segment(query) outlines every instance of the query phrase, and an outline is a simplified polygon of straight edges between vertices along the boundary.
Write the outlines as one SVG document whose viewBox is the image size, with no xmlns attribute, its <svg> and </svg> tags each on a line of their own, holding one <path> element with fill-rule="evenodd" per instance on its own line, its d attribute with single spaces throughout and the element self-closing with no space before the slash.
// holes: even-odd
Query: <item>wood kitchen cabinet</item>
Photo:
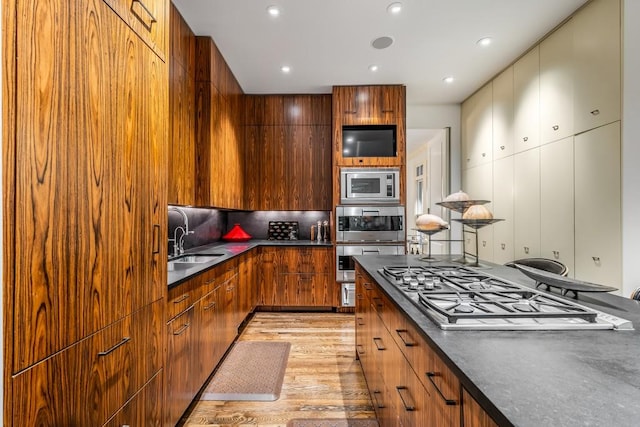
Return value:
<svg viewBox="0 0 640 427">
<path fill-rule="evenodd" d="M 568 275 L 574 276 L 574 148 L 573 137 L 569 137 L 540 147 L 540 220 L 541 226 L 540 245 L 540 255 L 545 258 L 557 260 L 565 265 L 568 269 Z"/>
<path fill-rule="evenodd" d="M 540 96 L 540 140 L 542 144 L 568 137 L 574 134 L 573 93 L 574 73 L 573 44 L 574 21 L 570 19 L 540 43 L 539 50 L 540 72 L 539 76 Z"/>
<path fill-rule="evenodd" d="M 144 426 L 160 426 L 164 425 L 162 408 L 163 400 L 163 371 L 160 371 L 132 398 L 105 424 L 105 427 Z"/>
<path fill-rule="evenodd" d="M 621 159 L 620 122 L 613 123 L 575 136 L 574 148 L 575 154 L 575 278 L 614 287 L 620 288 L 622 281 L 622 271 L 621 176 Z"/>
<path fill-rule="evenodd" d="M 514 156 L 514 256 L 517 259 L 536 257 L 540 256 L 540 170 L 540 152 L 539 147 L 519 153 Z"/>
<path fill-rule="evenodd" d="M 463 425 L 466 427 L 498 427 L 498 425 L 466 390 L 463 388 L 462 393 L 463 421 Z"/>
<path fill-rule="evenodd" d="M 179 205 L 196 205 L 196 199 L 195 186 L 196 182 L 195 117 L 195 36 L 176 8 L 171 3 L 171 18 L 169 72 L 169 129 L 171 152 L 168 161 L 168 203 Z"/>
<path fill-rule="evenodd" d="M 405 166 L 406 130 L 406 88 L 401 85 L 381 85 L 379 86 L 334 86 L 332 99 L 333 119 L 333 156 L 334 166 Z M 396 145 L 397 155 L 393 157 L 343 157 L 342 145 L 342 125 L 380 125 L 385 124 L 396 125 Z"/>
<path fill-rule="evenodd" d="M 574 82 L 574 125 L 576 134 L 616 121 L 620 120 L 621 116 L 621 4 L 619 0 L 598 0 L 591 2 L 577 13 L 572 20 L 574 25 L 573 42 L 575 67 Z"/>
<path fill-rule="evenodd" d="M 492 82 L 490 82 L 475 93 L 463 103 L 461 113 L 462 134 L 463 168 L 468 168 L 491 162 L 493 151 L 493 144 L 492 105 L 493 89 Z"/>
<path fill-rule="evenodd" d="M 5 260 L 15 266 L 14 280 L 5 281 L 4 293 L 12 297 L 6 302 L 5 321 L 14 333 L 5 353 L 5 418 L 15 425 L 54 424 L 102 425 L 163 367 L 164 335 L 155 328 L 162 317 L 155 312 L 158 302 L 166 296 L 166 217 L 168 69 L 161 51 L 163 35 L 153 47 L 129 18 L 122 18 L 121 10 L 102 1 L 90 2 L 49 1 L 45 4 L 28 0 L 11 2 L 3 21 L 6 46 L 15 46 L 16 51 L 5 57 L 3 69 L 15 70 L 5 80 L 6 109 L 3 122 L 11 121 L 15 126 L 5 128 L 4 155 L 14 166 L 5 172 L 4 193 L 14 195 L 6 201 L 10 212 L 23 212 L 11 220 L 22 238 L 7 240 Z M 151 29 L 168 35 L 168 2 L 156 2 L 153 11 L 157 18 Z"/>
<path fill-rule="evenodd" d="M 166 381 L 165 386 L 165 415 L 166 425 L 175 425 L 191 402 L 201 384 L 195 383 L 198 378 L 197 366 L 193 363 L 196 358 L 196 340 L 198 332 L 193 327 L 195 306 L 191 306 L 167 324 L 168 337 L 167 343 Z"/>
<path fill-rule="evenodd" d="M 513 65 L 514 71 L 514 136 L 515 140 L 514 147 L 514 153 L 516 153 L 539 146 L 540 142 L 539 134 L 540 116 L 539 51 L 539 46 L 535 46 Z"/>
<path fill-rule="evenodd" d="M 329 307 L 338 306 L 338 293 L 333 279 L 335 274 L 333 270 L 333 250 L 329 247 L 262 247 L 260 250 L 261 264 L 259 285 L 260 291 L 260 305 L 271 306 L 287 306 L 291 307 L 302 306 Z"/>
</svg>

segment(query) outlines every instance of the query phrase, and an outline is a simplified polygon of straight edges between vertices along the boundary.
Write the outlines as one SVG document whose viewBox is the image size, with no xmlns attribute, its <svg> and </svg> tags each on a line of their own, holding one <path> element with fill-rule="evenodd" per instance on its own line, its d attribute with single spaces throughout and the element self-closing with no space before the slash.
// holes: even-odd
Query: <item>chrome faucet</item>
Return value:
<svg viewBox="0 0 640 427">
<path fill-rule="evenodd" d="M 175 206 L 168 206 L 168 212 L 172 212 L 171 211 L 179 213 L 182 217 L 184 223 L 184 227 L 179 226 L 174 230 L 174 234 L 173 239 L 169 239 L 169 242 L 173 242 L 174 251 L 173 252 L 173 256 L 183 255 L 184 251 L 184 237 L 187 235 L 192 234 L 195 232 L 189 229 L 188 217 L 186 213 L 182 208 Z M 178 234 L 179 230 L 181 233 L 178 239 Z"/>
</svg>

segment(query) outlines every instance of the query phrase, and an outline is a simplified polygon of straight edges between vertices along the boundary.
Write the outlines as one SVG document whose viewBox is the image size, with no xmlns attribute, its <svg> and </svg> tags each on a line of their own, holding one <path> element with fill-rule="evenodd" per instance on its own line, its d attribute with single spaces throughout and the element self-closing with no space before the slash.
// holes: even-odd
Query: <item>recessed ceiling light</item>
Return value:
<svg viewBox="0 0 640 427">
<path fill-rule="evenodd" d="M 485 37 L 483 38 L 482 38 L 477 41 L 477 45 L 484 47 L 489 46 L 492 42 L 492 38 L 490 37 Z"/>
<path fill-rule="evenodd" d="M 387 8 L 387 11 L 391 14 L 396 15 L 400 13 L 402 9 L 402 4 L 399 2 L 393 2 L 395 3 L 391 3 Z"/>
<path fill-rule="evenodd" d="M 287 72 L 288 74 L 291 70 L 290 66 L 284 65 L 281 67 L 281 71 L 286 74 Z"/>
<path fill-rule="evenodd" d="M 372 72 L 376 72 L 378 70 L 378 66 L 376 65 L 371 65 L 367 68 Z"/>
<path fill-rule="evenodd" d="M 375 39 L 371 42 L 371 44 L 374 48 L 379 49 L 383 49 L 387 48 L 392 45 L 394 40 L 390 37 L 388 36 L 383 36 Z"/>
<path fill-rule="evenodd" d="M 454 80 L 455 79 L 451 76 L 446 76 L 448 77 L 443 78 L 443 82 L 447 83 L 448 84 L 452 83 Z"/>
<path fill-rule="evenodd" d="M 273 17 L 278 17 L 280 14 L 280 10 L 277 6 L 273 5 L 272 5 L 267 8 L 267 10 L 268 14 Z"/>
</svg>

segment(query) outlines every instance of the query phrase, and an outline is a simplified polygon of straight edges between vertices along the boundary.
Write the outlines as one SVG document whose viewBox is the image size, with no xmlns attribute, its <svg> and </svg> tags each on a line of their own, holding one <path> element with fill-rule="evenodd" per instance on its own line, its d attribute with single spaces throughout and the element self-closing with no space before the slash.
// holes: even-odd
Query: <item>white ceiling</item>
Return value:
<svg viewBox="0 0 640 427">
<path fill-rule="evenodd" d="M 583 4 L 587 0 L 400 0 L 404 10 L 395 17 L 385 10 L 393 0 L 172 0 L 196 35 L 208 35 L 213 38 L 244 91 L 249 94 L 330 93 L 332 85 L 381 84 L 404 84 L 407 88 L 407 105 L 442 104 L 459 103 L 511 62 Z M 395 41 L 388 49 L 377 50 L 371 46 L 372 40 L 381 36 L 391 36 Z M 283 11 L 278 18 L 269 17 L 266 10 L 269 5 L 277 5 Z M 485 48 L 476 45 L 476 41 L 487 36 L 494 38 L 492 45 Z M 292 68 L 288 75 L 281 73 L 280 67 L 286 64 Z M 453 76 L 456 80 L 451 84 L 443 83 L 444 76 Z M 380 69 L 374 74 L 367 69 L 373 63 Z"/>
</svg>

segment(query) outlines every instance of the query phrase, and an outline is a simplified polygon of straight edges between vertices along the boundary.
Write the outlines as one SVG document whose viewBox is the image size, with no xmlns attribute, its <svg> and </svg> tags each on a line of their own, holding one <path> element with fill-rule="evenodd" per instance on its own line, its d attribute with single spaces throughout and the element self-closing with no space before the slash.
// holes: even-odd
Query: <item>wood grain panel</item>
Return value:
<svg viewBox="0 0 640 427">
<path fill-rule="evenodd" d="M 17 396 L 30 396 L 19 400 L 13 408 L 12 422 L 15 426 L 38 425 L 76 425 L 80 426 L 101 425 L 128 399 L 162 368 L 164 354 L 162 326 L 163 301 L 159 301 L 137 312 L 23 372 L 14 378 L 13 392 Z"/>
<path fill-rule="evenodd" d="M 166 376 L 165 393 L 165 425 L 176 425 L 181 416 L 192 400 L 196 392 L 196 384 L 194 379 L 195 368 L 192 363 L 194 351 L 194 310 L 193 306 L 167 324 L 167 359 L 165 367 Z"/>
<path fill-rule="evenodd" d="M 163 425 L 163 414 L 162 410 L 163 396 L 163 371 L 159 371 L 158 373 L 105 424 L 105 427 L 142 426 L 158 427 Z"/>
<path fill-rule="evenodd" d="M 464 389 L 462 390 L 463 408 L 463 422 L 465 427 L 497 427 L 498 425 L 484 410 L 470 394 Z"/>
<path fill-rule="evenodd" d="M 283 95 L 284 121 L 284 125 L 331 125 L 331 95 Z"/>
<path fill-rule="evenodd" d="M 263 127 L 259 126 L 244 126 L 244 133 L 245 148 L 244 153 L 245 158 L 244 167 L 244 177 L 245 181 L 244 196 L 244 206 L 248 209 L 259 209 L 262 205 L 262 195 L 261 190 L 263 179 L 263 168 L 264 162 L 260 155 L 262 153 Z"/>
<path fill-rule="evenodd" d="M 171 2 L 170 9 L 170 61 L 179 63 L 186 71 L 190 76 L 195 76 L 195 50 L 196 40 L 193 32 L 175 6 Z"/>
</svg>

